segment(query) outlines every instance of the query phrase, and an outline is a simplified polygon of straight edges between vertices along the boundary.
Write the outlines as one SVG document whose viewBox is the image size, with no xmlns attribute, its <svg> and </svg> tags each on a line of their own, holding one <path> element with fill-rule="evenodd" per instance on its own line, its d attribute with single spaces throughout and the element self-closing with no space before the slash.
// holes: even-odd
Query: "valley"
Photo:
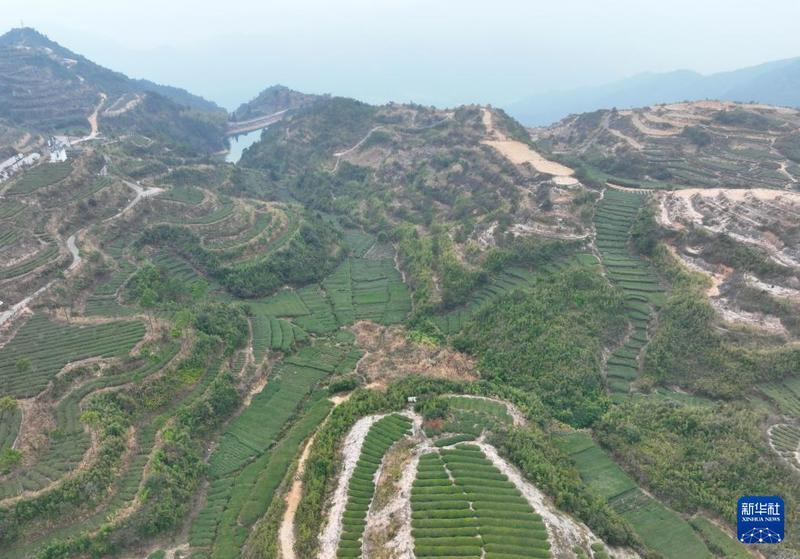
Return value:
<svg viewBox="0 0 800 559">
<path fill-rule="evenodd" d="M 201 98 L 104 69 L 29 29 L 0 37 L 0 155 L 43 155 L 0 183 L 0 557 L 283 558 L 657 559 L 797 557 L 800 547 L 794 538 L 756 551 L 735 539 L 736 499 L 743 494 L 780 494 L 787 505 L 787 535 L 800 526 L 800 110 L 761 105 L 703 101 L 573 115 L 548 128 L 527 129 L 501 110 L 484 104 L 441 109 L 408 103 L 375 104 L 273 86 L 230 113 Z M 49 160 L 63 149 L 67 161 Z"/>
</svg>

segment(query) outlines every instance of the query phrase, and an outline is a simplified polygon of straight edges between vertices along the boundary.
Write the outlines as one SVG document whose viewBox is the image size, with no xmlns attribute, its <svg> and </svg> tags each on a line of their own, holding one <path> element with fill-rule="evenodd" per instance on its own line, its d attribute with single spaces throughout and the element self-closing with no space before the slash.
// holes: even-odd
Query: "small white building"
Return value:
<svg viewBox="0 0 800 559">
<path fill-rule="evenodd" d="M 51 136 L 47 143 L 50 155 L 49 163 L 55 163 L 64 162 L 68 160 L 67 149 L 71 145 L 68 136 Z"/>
<path fill-rule="evenodd" d="M 66 149 L 62 148 L 55 151 L 51 151 L 50 156 L 50 163 L 56 163 L 63 162 L 67 161 L 67 154 Z"/>
</svg>

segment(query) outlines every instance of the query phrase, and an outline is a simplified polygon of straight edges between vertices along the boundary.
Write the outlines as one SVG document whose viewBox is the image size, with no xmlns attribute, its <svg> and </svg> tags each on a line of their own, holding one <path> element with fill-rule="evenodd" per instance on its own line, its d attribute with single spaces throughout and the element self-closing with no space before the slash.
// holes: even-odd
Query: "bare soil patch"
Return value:
<svg viewBox="0 0 800 559">
<path fill-rule="evenodd" d="M 408 338 L 406 329 L 401 326 L 383 326 L 370 321 L 359 321 L 350 328 L 355 334 L 357 346 L 365 350 L 365 355 L 357 365 L 357 372 L 365 377 L 368 383 L 374 386 L 383 388 L 395 380 L 414 374 L 452 380 L 472 381 L 478 379 L 475 367 L 475 359 L 451 349 L 414 342 Z"/>
<path fill-rule="evenodd" d="M 573 175 L 574 170 L 558 163 L 548 160 L 525 143 L 508 138 L 494 127 L 491 111 L 484 108 L 482 114 L 482 121 L 487 132 L 488 139 L 481 142 L 494 148 L 513 163 L 517 165 L 530 164 L 537 172 L 565 178 Z M 572 179 L 576 182 L 565 182 L 562 184 L 575 184 L 578 180 Z"/>
</svg>

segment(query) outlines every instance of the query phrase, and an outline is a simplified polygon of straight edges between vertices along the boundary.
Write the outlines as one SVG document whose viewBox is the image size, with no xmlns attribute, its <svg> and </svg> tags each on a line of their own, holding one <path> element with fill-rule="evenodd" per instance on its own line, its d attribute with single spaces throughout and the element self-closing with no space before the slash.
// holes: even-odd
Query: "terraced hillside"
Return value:
<svg viewBox="0 0 800 559">
<path fill-rule="evenodd" d="M 106 69 L 48 39 L 30 27 L 10 30 L 0 38 L 0 118 L 16 125 L 27 126 L 33 130 L 93 139 L 98 135 L 97 125 L 99 117 L 104 132 L 138 131 L 147 135 L 163 134 L 176 143 L 210 152 L 224 148 L 225 113 L 214 104 L 180 89 L 160 85 L 144 80 L 132 80 L 120 73 Z"/>
<path fill-rule="evenodd" d="M 126 355 L 142 337 L 145 330 L 141 321 L 113 322 L 82 327 L 49 320 L 46 316 L 36 315 L 26 322 L 13 339 L 0 350 L 0 381 L 3 393 L 16 397 L 37 395 L 59 371 L 69 363 L 96 357 L 111 357 Z"/>
<path fill-rule="evenodd" d="M 716 311 L 724 320 L 738 328 L 754 328 L 766 334 L 783 338 L 786 342 L 798 339 L 800 332 L 795 320 L 800 302 L 800 284 L 797 278 L 800 271 L 800 257 L 797 253 L 796 222 L 800 205 L 800 194 L 795 192 L 760 189 L 715 189 L 705 190 L 689 189 L 664 195 L 659 198 L 656 217 L 666 232 L 676 237 L 672 244 L 675 254 L 684 265 L 709 279 L 710 286 L 707 292 Z"/>
<path fill-rule="evenodd" d="M 608 277 L 614 285 L 619 286 L 625 294 L 625 308 L 630 327 L 624 343 L 612 352 L 606 363 L 606 376 L 609 389 L 613 392 L 628 392 L 630 385 L 638 376 L 640 354 L 648 339 L 648 327 L 663 299 L 663 290 L 657 276 L 646 261 L 633 255 L 630 245 L 630 232 L 635 219 L 645 200 L 642 194 L 624 192 L 606 188 L 595 212 L 596 245 Z"/>
<path fill-rule="evenodd" d="M 581 165 L 586 180 L 602 183 L 608 182 L 631 187 L 658 188 L 713 187 L 795 189 L 799 179 L 800 165 L 797 152 L 800 115 L 796 109 L 712 101 L 699 101 L 617 111 L 605 110 L 569 117 L 543 132 L 539 137 L 551 144 L 552 150 Z"/>
<path fill-rule="evenodd" d="M 736 494 L 779 492 L 788 502 L 787 534 L 797 532 L 798 494 L 797 273 L 797 204 L 793 193 L 795 112 L 761 107 L 702 104 L 580 116 L 533 139 L 524 128 L 497 109 L 472 105 L 445 110 L 409 105 L 374 105 L 271 88 L 237 113 L 239 120 L 289 108 L 236 165 L 225 162 L 221 134 L 227 116 L 188 94 L 115 75 L 25 30 L 0 38 L 0 95 L 13 95 L 0 119 L 0 159 L 36 151 L 44 156 L 0 185 L 0 557 L 377 558 L 444 557 L 515 558 L 743 557 L 743 550 L 729 537 Z M 758 184 L 769 187 L 740 194 L 730 188 L 641 191 L 696 182 L 695 186 Z M 46 141 L 68 141 L 66 162 L 50 163 Z M 798 545 L 789 539 L 774 554 L 792 556 Z"/>
<path fill-rule="evenodd" d="M 645 544 L 666 558 L 720 556 L 745 558 L 750 556 L 745 549 L 727 534 L 722 533 L 717 526 L 700 516 L 687 520 L 640 489 L 632 479 L 619 468 L 602 449 L 593 442 L 591 438 L 581 433 L 565 433 L 554 437 L 557 444 L 568 454 L 577 467 L 583 480 L 593 492 L 609 502 L 612 508 L 628 521 Z M 721 550 L 718 542 L 723 543 Z"/>
<path fill-rule="evenodd" d="M 398 415 L 391 415 L 380 419 L 371 426 L 363 442 L 358 462 L 352 472 L 348 486 L 347 503 L 342 514 L 342 530 L 336 551 L 336 558 L 356 558 L 362 556 L 362 540 L 366 525 L 366 517 L 375 493 L 375 475 L 380 467 L 384 456 L 391 446 L 403 437 L 409 430 L 411 421 L 406 417 Z"/>
<path fill-rule="evenodd" d="M 299 511 L 305 506 L 322 507 L 326 514 L 320 523 L 319 540 L 308 554 L 321 557 L 488 557 L 543 558 L 563 556 L 608 557 L 618 555 L 599 540 L 586 526 L 560 511 L 485 440 L 497 433 L 525 426 L 525 420 L 516 406 L 497 398 L 441 394 L 418 401 L 416 409 L 446 408 L 445 422 L 428 420 L 411 410 L 398 414 L 369 415 L 348 422 L 352 427 L 339 435 L 343 440 L 339 450 L 334 451 L 341 465 L 328 483 L 332 495 L 325 504 L 314 501 L 318 487 L 310 484 L 319 474 L 307 469 L 303 479 L 304 490 Z M 315 542 L 297 524 L 295 551 Z M 326 443 L 314 442 L 308 467 L 313 467 L 314 457 Z M 316 436 L 326 438 L 328 430 L 339 429 L 329 423 Z M 285 540 L 275 544 L 286 555 Z M 349 402 L 339 408 L 343 410 L 360 404 Z M 333 424 L 342 419 L 335 412 L 331 418 Z M 476 444 L 463 443 L 476 438 Z M 443 384 L 433 390 L 445 389 Z"/>
<path fill-rule="evenodd" d="M 415 557 L 438 557 L 445 553 L 460 557 L 475 557 L 510 556 L 537 558 L 551 557 L 545 526 L 516 488 L 483 454 L 478 447 L 459 445 L 451 449 L 425 455 L 421 459 L 412 494 L 412 526 L 415 542 Z"/>
</svg>

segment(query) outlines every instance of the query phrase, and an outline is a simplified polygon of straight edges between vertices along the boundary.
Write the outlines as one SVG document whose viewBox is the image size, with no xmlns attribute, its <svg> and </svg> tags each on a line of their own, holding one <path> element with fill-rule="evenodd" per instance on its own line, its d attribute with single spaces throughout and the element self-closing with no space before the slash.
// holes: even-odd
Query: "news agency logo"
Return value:
<svg viewBox="0 0 800 559">
<path fill-rule="evenodd" d="M 771 544 L 780 543 L 784 538 L 784 502 L 782 498 L 777 496 L 744 496 L 739 499 L 737 506 L 737 529 L 739 542 L 746 544 Z"/>
</svg>

